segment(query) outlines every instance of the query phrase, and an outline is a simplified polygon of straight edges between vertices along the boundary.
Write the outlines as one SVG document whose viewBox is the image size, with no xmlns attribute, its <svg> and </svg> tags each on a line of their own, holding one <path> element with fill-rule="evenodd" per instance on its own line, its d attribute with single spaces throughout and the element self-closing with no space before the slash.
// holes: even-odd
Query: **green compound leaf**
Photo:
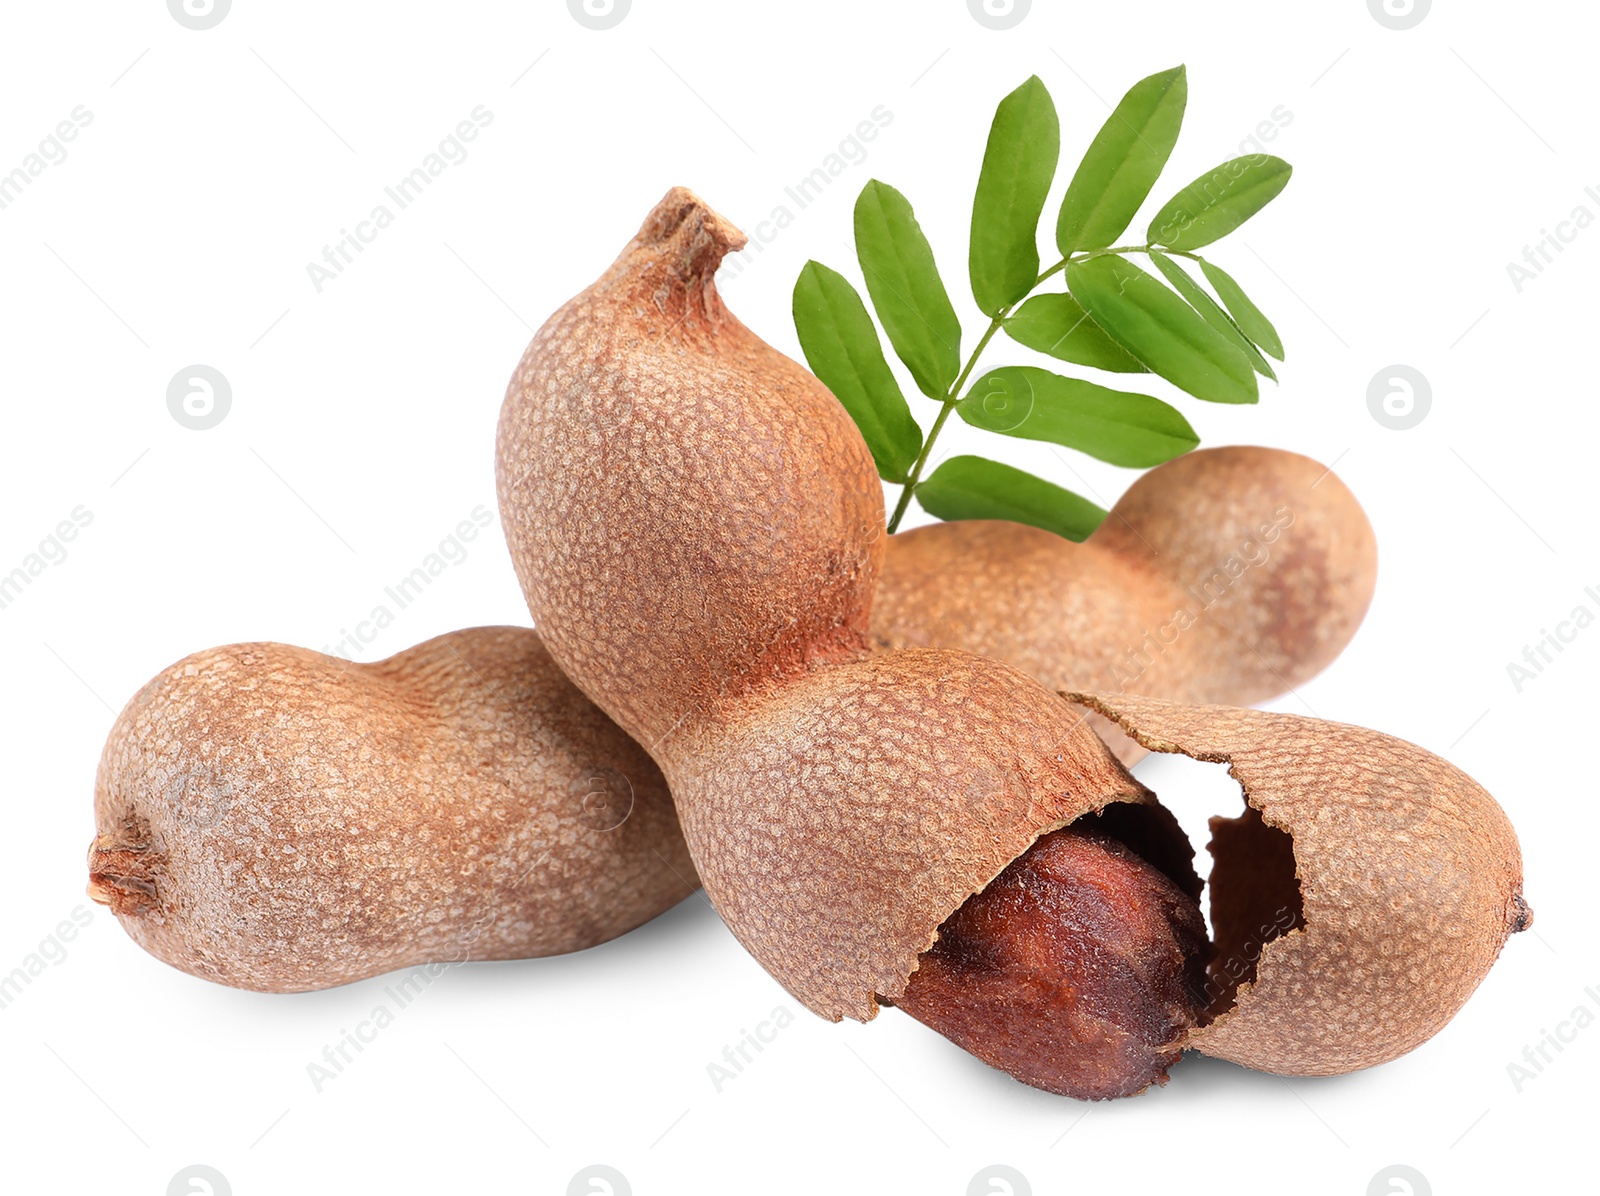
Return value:
<svg viewBox="0 0 1600 1196">
<path fill-rule="evenodd" d="M 922 434 L 884 357 L 876 330 L 857 291 L 842 275 L 815 261 L 808 261 L 799 275 L 793 291 L 793 319 L 809 367 L 849 412 L 871 451 L 882 479 L 904 484 L 922 446 Z"/>
<path fill-rule="evenodd" d="M 993 317 L 1019 300 L 1033 287 L 1040 269 L 1036 230 L 1055 171 L 1059 152 L 1059 124 L 1053 101 L 1041 80 L 1034 75 L 1000 102 L 992 123 L 973 203 L 969 249 L 969 272 L 973 295 L 981 311 Z"/>
<path fill-rule="evenodd" d="M 1057 220 L 1056 243 L 1064 258 L 1079 250 L 1108 247 L 1125 231 L 1164 168 L 1179 135 L 1187 99 L 1186 69 L 1182 66 L 1141 79 L 1124 96 L 1091 143 L 1068 188 Z"/>
<path fill-rule="evenodd" d="M 916 497 L 925 510 L 943 520 L 988 519 L 1008 520 L 1042 528 L 1078 542 L 1087 538 L 1102 522 L 1108 512 L 1079 495 L 1013 467 L 973 456 L 957 456 L 946 461 L 916 488 Z"/>
<path fill-rule="evenodd" d="M 912 375 L 923 395 L 942 400 L 960 371 L 960 327 L 928 243 L 906 198 L 892 187 L 873 179 L 863 189 L 854 208 L 854 226 L 857 252 L 872 303 L 894 349 Z"/>
<path fill-rule="evenodd" d="M 1288 163 L 1272 155 L 1256 154 L 1233 159 L 1202 175 L 1178 192 L 1153 218 L 1147 233 L 1148 242 L 1179 250 L 1191 250 L 1207 245 L 1230 233 L 1272 201 L 1285 187 L 1293 171 Z"/>
<path fill-rule="evenodd" d="M 1148 372 L 1147 367 L 1101 329 L 1070 294 L 1046 293 L 1029 298 L 1003 325 L 1007 334 L 1019 344 L 1067 362 L 1114 372 L 1131 373 Z"/>
<path fill-rule="evenodd" d="M 1232 319 L 1178 264 L 1165 254 L 1152 250 L 1148 256 L 1174 288 L 1211 326 L 1244 353 L 1257 373 L 1276 381 L 1276 375 L 1253 343 L 1244 336 Z"/>
<path fill-rule="evenodd" d="M 1074 263 L 1065 271 L 1070 292 L 1108 334 L 1156 373 L 1198 399 L 1224 403 L 1256 403 L 1258 396 L 1256 376 L 1246 355 L 1210 326 L 1195 310 L 1155 278 L 1120 256 L 1105 254 Z"/>
<path fill-rule="evenodd" d="M 1122 467 L 1146 468 L 1161 464 L 1194 448 L 1200 439 L 1183 415 L 1172 406 L 1152 396 L 1118 391 L 1035 367 L 1013 366 L 992 370 L 977 381 L 957 406 L 957 413 L 967 424 L 1004 435 L 1059 444 Z"/>
<path fill-rule="evenodd" d="M 1283 346 L 1276 330 L 1272 324 L 1230 275 L 1220 267 L 1208 261 L 1201 261 L 1202 270 L 1243 333 L 1265 352 L 1280 362 L 1284 360 Z"/>
</svg>

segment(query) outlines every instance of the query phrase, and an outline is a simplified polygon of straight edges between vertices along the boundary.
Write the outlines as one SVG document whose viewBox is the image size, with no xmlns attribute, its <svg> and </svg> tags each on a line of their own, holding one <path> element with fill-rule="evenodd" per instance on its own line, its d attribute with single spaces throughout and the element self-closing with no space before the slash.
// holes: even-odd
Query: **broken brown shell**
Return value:
<svg viewBox="0 0 1600 1196">
<path fill-rule="evenodd" d="M 559 310 L 533 338 L 507 391 L 496 452 L 501 517 L 527 601 L 554 657 L 582 689 L 646 745 L 669 779 L 691 852 L 714 903 L 742 944 L 798 999 L 823 1017 L 871 1018 L 881 997 L 896 1000 L 944 921 L 1042 835 L 1087 815 L 1194 896 L 1192 853 L 1173 820 L 1084 726 L 1084 714 L 1019 671 L 983 656 L 939 648 L 868 651 L 867 627 L 882 544 L 882 491 L 860 435 L 821 383 L 746 330 L 723 306 L 712 281 L 718 260 L 744 238 L 688 191 L 673 189 L 603 279 Z M 1377 733 L 1244 711 L 1102 696 L 1099 714 L 1148 716 L 1172 732 L 1142 735 L 1144 746 L 1230 759 L 1262 813 L 1262 827 L 1218 828 L 1224 867 L 1218 883 L 1224 942 L 1246 944 L 1254 929 L 1238 920 L 1265 894 L 1300 892 L 1304 926 L 1290 918 L 1260 953 L 1258 973 L 1229 979 L 1214 1021 L 1192 1044 L 1254 1066 L 1293 1072 L 1335 1072 L 1383 1061 L 1423 1041 L 1461 1005 L 1512 929 L 1526 921 L 1514 836 L 1492 799 L 1439 759 Z M 1255 865 L 1284 859 L 1267 833 L 1280 824 L 1293 836 L 1301 887 Z M 1420 820 L 1402 828 L 1397 810 L 1415 807 Z"/>
<path fill-rule="evenodd" d="M 894 1002 L 947 918 L 1045 833 L 1103 809 L 1110 828 L 1192 895 L 1199 894 L 1190 845 L 1172 816 L 1119 765 L 1071 706 L 1009 667 L 964 653 L 907 650 L 822 669 L 769 692 L 768 700 L 690 758 L 663 757 L 691 850 L 710 899 L 741 943 L 804 1005 L 829 1019 L 874 1017 L 880 996 Z"/>
<path fill-rule="evenodd" d="M 955 651 L 869 652 L 866 628 L 884 540 L 882 491 L 870 453 L 847 413 L 815 376 L 760 340 L 726 309 L 712 280 L 721 256 L 745 243 L 742 234 L 685 188 L 665 195 L 610 269 L 535 333 L 509 385 L 497 432 L 497 482 L 503 526 L 524 594 L 551 654 L 574 682 L 650 750 L 668 778 L 694 859 L 711 900 L 740 941 L 803 1003 L 826 1018 L 873 1016 L 877 994 L 896 997 L 945 918 L 1045 832 L 1109 803 L 1150 801 L 1069 706 L 1037 682 L 1001 663 Z M 1193 856 L 1169 814 L 1141 805 L 1167 856 Z"/>
<path fill-rule="evenodd" d="M 1286 714 L 1170 703 L 1131 695 L 1070 694 L 1071 698 L 1111 719 L 1146 748 L 1229 765 L 1249 808 L 1240 819 L 1213 819 L 1212 917 L 1216 944 L 1217 1017 L 1188 1036 L 1185 1046 L 1259 1070 L 1298 1075 L 1338 1074 L 1386 1062 L 1413 1049 L 1444 1027 L 1481 982 L 1510 935 L 1530 926 L 1517 837 L 1500 805 L 1469 776 L 1420 747 L 1372 730 Z"/>
<path fill-rule="evenodd" d="M 594 946 L 652 918 L 692 892 L 696 879 L 661 775 L 644 753 L 565 679 L 528 628 L 485 627 L 446 634 L 373 664 L 358 664 L 277 643 L 238 644 L 197 653 L 160 672 L 123 709 L 106 742 L 96 782 L 96 837 L 89 851 L 90 895 L 110 907 L 131 937 L 160 959 L 191 974 L 238 987 L 277 992 L 323 988 L 412 965 L 549 955 Z"/>
<path fill-rule="evenodd" d="M 1356 498 L 1330 469 L 1300 454 L 1251 445 L 1191 451 L 1140 476 L 1118 502 L 1100 528 L 1081 545 L 1036 528 L 993 520 L 935 524 L 890 537 L 872 615 L 872 641 L 881 648 L 940 647 L 977 652 L 1009 663 L 1057 690 L 1135 693 L 1184 702 L 1247 706 L 1290 692 L 1327 666 L 1351 640 L 1371 602 L 1376 576 L 1376 544 L 1372 527 Z M 1144 750 L 1097 715 L 1092 722 L 1127 764 L 1138 760 Z"/>
</svg>

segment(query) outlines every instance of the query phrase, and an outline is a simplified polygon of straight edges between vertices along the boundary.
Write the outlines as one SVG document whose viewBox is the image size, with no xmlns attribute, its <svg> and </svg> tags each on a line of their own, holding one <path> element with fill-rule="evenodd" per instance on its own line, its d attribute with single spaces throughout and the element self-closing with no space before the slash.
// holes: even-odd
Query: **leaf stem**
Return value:
<svg viewBox="0 0 1600 1196">
<path fill-rule="evenodd" d="M 1199 255 L 1185 251 L 1161 249 L 1151 244 L 1118 246 L 1087 251 L 1066 256 L 1040 274 L 1024 296 L 998 313 L 973 349 L 960 373 L 947 391 L 940 410 L 908 475 L 887 526 L 889 535 L 896 532 L 908 509 L 911 498 L 919 483 L 933 446 L 959 399 L 960 390 L 974 369 L 978 358 L 1001 327 L 1012 309 L 1032 295 L 1039 286 L 1070 264 L 1109 254 L 1139 253 L 1148 254 L 1153 250 L 1201 261 Z"/>
<path fill-rule="evenodd" d="M 921 450 L 908 476 L 887 527 L 890 535 L 896 531 L 907 510 L 912 495 L 920 479 L 933 445 L 957 402 L 961 388 L 971 373 L 981 353 L 1000 328 L 1010 309 L 1006 307 L 995 317 L 969 356 L 962 371 L 948 389 L 939 414 L 925 439 Z"/>
</svg>

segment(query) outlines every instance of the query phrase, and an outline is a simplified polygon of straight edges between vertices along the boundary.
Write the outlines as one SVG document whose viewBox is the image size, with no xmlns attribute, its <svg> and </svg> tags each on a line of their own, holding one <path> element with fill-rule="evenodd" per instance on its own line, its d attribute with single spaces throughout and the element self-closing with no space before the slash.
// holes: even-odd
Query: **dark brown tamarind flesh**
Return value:
<svg viewBox="0 0 1600 1196">
<path fill-rule="evenodd" d="M 1046 834 L 945 921 L 896 1005 L 972 1054 L 1031 1086 L 1086 1100 L 1134 1095 L 1154 1083 L 1163 1083 L 1181 1051 L 1175 1044 L 1195 1025 L 1205 1005 L 1206 932 L 1199 905 L 1166 876 L 1121 843 L 1101 833 L 1071 826 Z"/>
</svg>

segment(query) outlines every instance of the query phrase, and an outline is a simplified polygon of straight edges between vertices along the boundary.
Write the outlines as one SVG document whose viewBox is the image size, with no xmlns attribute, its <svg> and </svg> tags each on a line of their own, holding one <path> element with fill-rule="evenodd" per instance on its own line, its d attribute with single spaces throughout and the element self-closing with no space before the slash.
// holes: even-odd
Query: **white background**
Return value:
<svg viewBox="0 0 1600 1196">
<path fill-rule="evenodd" d="M 0 440 L 0 572 L 10 571 L 79 505 L 93 521 L 0 617 L 7 876 L 0 973 L 20 965 L 80 906 L 92 921 L 0 1016 L 0 1188 L 159 1194 L 186 1164 L 217 1167 L 236 1193 L 468 1190 L 559 1193 L 585 1164 L 616 1166 L 636 1192 L 963 1191 L 985 1164 L 1017 1167 L 1036 1192 L 1363 1192 L 1390 1163 L 1418 1168 L 1434 1193 L 1573 1190 L 1556 1176 L 1588 1154 L 1600 1028 L 1588 1027 L 1518 1092 L 1507 1067 L 1581 1005 L 1600 1013 L 1591 882 L 1597 820 L 1590 769 L 1599 629 L 1588 629 L 1518 694 L 1506 666 L 1581 604 L 1600 614 L 1593 512 L 1597 229 L 1585 229 L 1519 294 L 1505 267 L 1581 204 L 1600 217 L 1592 92 L 1593 5 L 1440 3 L 1415 29 L 1388 30 L 1361 3 L 1038 4 L 1015 30 L 985 29 L 960 1 L 783 5 L 641 0 L 615 29 L 583 28 L 560 2 L 432 5 L 239 0 L 215 29 L 184 29 L 158 0 L 8 5 L 0 38 L 0 173 L 20 164 L 80 104 L 93 119 L 0 215 L 5 434 Z M 1020 1087 L 899 1014 L 833 1027 L 804 1012 L 744 954 L 700 896 L 625 939 L 577 956 L 452 970 L 319 1095 L 306 1066 L 380 1000 L 383 979 L 292 998 L 235 992 L 182 975 L 142 953 L 83 891 L 95 760 L 117 708 L 158 668 L 202 646 L 258 638 L 330 646 L 479 503 L 494 509 L 491 437 L 505 382 L 533 327 L 601 271 L 669 184 L 687 184 L 748 230 L 785 204 L 796 218 L 724 288 L 731 307 L 774 345 L 795 354 L 789 289 L 810 256 L 852 275 L 850 205 L 871 176 L 911 197 L 971 335 L 977 319 L 964 278 L 968 206 L 993 105 L 1032 72 L 1044 78 L 1062 115 L 1057 194 L 1115 98 L 1138 77 L 1187 61 L 1190 115 L 1155 202 L 1227 156 L 1280 106 L 1292 116 L 1269 147 L 1297 167 L 1285 195 L 1216 251 L 1281 329 L 1289 360 L 1256 409 L 1177 401 L 1208 443 L 1262 442 L 1334 461 L 1376 523 L 1383 558 L 1376 602 L 1359 639 L 1329 672 L 1278 706 L 1383 728 L 1449 756 L 1501 798 L 1521 834 L 1536 932 L 1515 938 L 1472 1002 L 1439 1037 L 1399 1062 L 1345 1078 L 1284 1080 L 1193 1057 L 1143 1098 L 1092 1107 Z M 528 620 L 502 542 L 491 532 L 359 656 L 372 660 L 455 626 Z M 319 294 L 305 269 L 480 104 L 494 114 L 469 151 Z M 998 455 L 1111 502 L 1132 474 L 952 426 L 939 451 Z M 198 362 L 227 376 L 234 404 L 220 426 L 197 433 L 167 413 L 168 380 Z M 1365 400 L 1373 375 L 1401 362 L 1431 381 L 1433 409 L 1409 432 L 1379 426 Z M 893 121 L 821 198 L 802 212 L 784 195 L 880 104 Z M 1192 826 L 1238 799 L 1206 769 L 1164 761 L 1145 771 Z M 715 1092 L 706 1066 L 778 1007 L 797 1017 L 736 1081 Z M 1031 359 L 1000 344 L 987 364 Z"/>
</svg>

